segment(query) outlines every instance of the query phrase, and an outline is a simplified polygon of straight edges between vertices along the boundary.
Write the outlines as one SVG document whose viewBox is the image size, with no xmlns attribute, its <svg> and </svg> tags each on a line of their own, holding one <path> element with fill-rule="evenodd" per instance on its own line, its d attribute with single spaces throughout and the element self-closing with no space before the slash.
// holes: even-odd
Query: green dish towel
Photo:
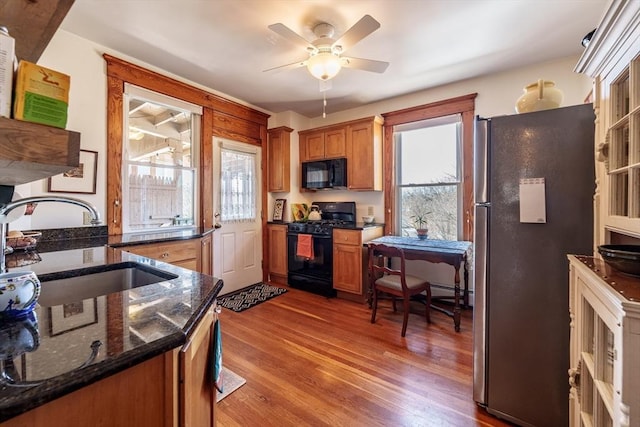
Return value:
<svg viewBox="0 0 640 427">
<path fill-rule="evenodd" d="M 222 362 L 222 342 L 220 322 L 221 321 L 217 320 L 214 325 L 212 336 L 212 351 L 213 365 L 211 370 L 213 374 L 212 380 L 218 392 L 223 393 Z"/>
</svg>

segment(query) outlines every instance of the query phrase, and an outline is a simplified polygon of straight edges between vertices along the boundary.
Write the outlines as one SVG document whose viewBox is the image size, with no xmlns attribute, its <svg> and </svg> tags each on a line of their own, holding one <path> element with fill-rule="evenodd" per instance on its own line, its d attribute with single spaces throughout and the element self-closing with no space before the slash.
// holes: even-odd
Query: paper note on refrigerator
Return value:
<svg viewBox="0 0 640 427">
<path fill-rule="evenodd" d="M 520 223 L 546 223 L 545 183 L 545 178 L 521 178 L 519 187 L 520 203 Z"/>
</svg>

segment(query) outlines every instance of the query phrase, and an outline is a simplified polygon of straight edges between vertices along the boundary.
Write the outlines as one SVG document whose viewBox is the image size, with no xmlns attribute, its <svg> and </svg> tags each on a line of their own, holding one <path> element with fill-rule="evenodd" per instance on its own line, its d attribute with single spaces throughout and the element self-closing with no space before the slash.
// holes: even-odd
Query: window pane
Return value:
<svg viewBox="0 0 640 427">
<path fill-rule="evenodd" d="M 162 227 L 194 225 L 193 213 L 194 209 L 193 203 L 194 199 L 194 171 L 160 167 L 129 165 L 128 222 L 131 231 Z"/>
<path fill-rule="evenodd" d="M 401 235 L 417 236 L 417 228 L 428 228 L 428 238 L 435 239 L 458 240 L 461 231 L 459 218 L 462 187 L 461 178 L 460 131 L 461 115 L 451 115 L 400 125 L 394 128 L 395 134 L 398 171 L 397 176 L 397 190 L 398 226 Z"/>
<path fill-rule="evenodd" d="M 255 220 L 257 211 L 256 204 L 256 185 L 257 181 L 256 174 L 256 154 L 223 149 L 221 153 L 221 211 L 223 221 L 234 221 Z"/>
<path fill-rule="evenodd" d="M 457 160 L 457 122 L 443 125 L 423 128 L 400 132 L 400 155 L 399 159 L 401 167 L 398 178 L 401 185 L 412 184 L 421 184 L 443 182 L 459 182 Z"/>
<path fill-rule="evenodd" d="M 417 236 L 416 230 L 418 217 L 422 217 L 426 222 L 426 226 L 429 230 L 428 235 L 430 239 L 458 240 L 458 185 L 447 185 L 426 186 L 414 187 L 399 187 L 401 230 L 401 236 Z"/>
</svg>

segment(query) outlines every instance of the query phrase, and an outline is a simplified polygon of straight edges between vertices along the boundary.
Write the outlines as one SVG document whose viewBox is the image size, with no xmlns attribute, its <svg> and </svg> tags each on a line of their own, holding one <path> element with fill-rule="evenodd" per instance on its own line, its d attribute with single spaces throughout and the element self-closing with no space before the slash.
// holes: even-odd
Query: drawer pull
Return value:
<svg viewBox="0 0 640 427">
<path fill-rule="evenodd" d="M 166 252 L 161 255 L 162 258 L 166 258 L 169 257 L 169 253 L 166 253 Z"/>
</svg>

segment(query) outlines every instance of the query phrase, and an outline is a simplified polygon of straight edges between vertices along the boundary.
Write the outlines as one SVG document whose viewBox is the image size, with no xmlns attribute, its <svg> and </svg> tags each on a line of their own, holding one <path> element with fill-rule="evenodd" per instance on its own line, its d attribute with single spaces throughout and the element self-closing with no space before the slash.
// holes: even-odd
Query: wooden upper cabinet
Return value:
<svg viewBox="0 0 640 427">
<path fill-rule="evenodd" d="M 284 126 L 268 130 L 267 159 L 267 190 L 270 192 L 290 192 L 290 133 L 294 130 Z"/>
<path fill-rule="evenodd" d="M 336 127 L 324 128 L 308 131 L 303 131 L 299 132 L 300 140 L 300 162 L 346 157 L 347 153 L 346 146 L 346 128 L 343 126 Z"/>
<path fill-rule="evenodd" d="M 341 127 L 336 129 L 332 129 L 325 132 L 325 145 L 324 149 L 325 153 L 325 158 L 338 158 L 347 156 L 346 141 L 346 129 L 343 127 Z"/>
<path fill-rule="evenodd" d="M 325 135 L 323 131 L 300 135 L 300 143 L 301 147 L 300 151 L 301 157 L 301 161 L 321 160 L 325 158 Z"/>
<path fill-rule="evenodd" d="M 376 116 L 319 128 L 312 129 L 299 132 L 300 142 L 300 162 L 338 158 L 347 158 L 348 189 L 362 191 L 381 191 L 383 186 L 382 155 L 382 118 Z"/>
<path fill-rule="evenodd" d="M 349 190 L 358 190 L 381 191 L 383 178 L 382 169 L 382 119 L 374 117 L 364 120 L 350 123 L 347 127 L 346 133 L 347 139 L 347 156 L 348 186 Z"/>
</svg>

